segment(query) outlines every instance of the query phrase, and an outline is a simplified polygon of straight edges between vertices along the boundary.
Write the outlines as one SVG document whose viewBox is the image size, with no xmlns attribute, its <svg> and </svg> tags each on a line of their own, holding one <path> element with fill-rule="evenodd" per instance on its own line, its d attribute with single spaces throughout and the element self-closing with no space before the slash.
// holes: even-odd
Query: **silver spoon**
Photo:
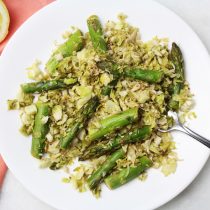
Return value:
<svg viewBox="0 0 210 210">
<path fill-rule="evenodd" d="M 168 116 L 172 117 L 174 119 L 175 125 L 170 128 L 166 130 L 161 129 L 157 129 L 161 132 L 168 132 L 177 130 L 182 132 L 190 136 L 195 139 L 209 148 L 210 148 L 210 140 L 209 140 L 205 138 L 193 131 L 189 128 L 182 124 L 179 120 L 178 115 L 177 113 L 172 111 L 168 111 Z"/>
</svg>

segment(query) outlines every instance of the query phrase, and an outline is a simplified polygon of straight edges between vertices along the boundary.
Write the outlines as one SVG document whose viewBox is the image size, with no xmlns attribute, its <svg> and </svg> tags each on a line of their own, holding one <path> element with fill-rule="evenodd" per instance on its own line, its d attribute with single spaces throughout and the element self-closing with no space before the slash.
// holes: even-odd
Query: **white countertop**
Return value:
<svg viewBox="0 0 210 210">
<path fill-rule="evenodd" d="M 210 1 L 208 0 L 156 0 L 172 10 L 183 18 L 194 30 L 199 36 L 207 48 L 210 53 Z M 190 186 L 174 199 L 168 203 L 158 209 L 159 210 L 195 210 L 199 209 L 204 210 L 210 210 L 210 178 L 209 180 L 210 172 L 210 161 L 207 161 L 205 166 L 199 175 Z M 3 210 L 56 210 L 43 203 L 37 199 L 26 190 L 16 179 L 8 170 L 3 187 L 0 193 L 0 209 Z"/>
</svg>

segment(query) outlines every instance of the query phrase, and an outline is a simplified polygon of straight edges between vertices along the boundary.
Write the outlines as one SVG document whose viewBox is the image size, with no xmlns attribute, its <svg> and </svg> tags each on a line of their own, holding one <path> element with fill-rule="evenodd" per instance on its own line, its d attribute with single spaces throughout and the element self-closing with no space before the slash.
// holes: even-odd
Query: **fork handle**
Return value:
<svg viewBox="0 0 210 210">
<path fill-rule="evenodd" d="M 195 139 L 209 148 L 210 148 L 210 140 L 209 140 L 206 138 L 193 131 L 189 128 L 183 125 L 181 126 L 183 129 L 182 131 L 189 135 L 190 136 Z"/>
</svg>

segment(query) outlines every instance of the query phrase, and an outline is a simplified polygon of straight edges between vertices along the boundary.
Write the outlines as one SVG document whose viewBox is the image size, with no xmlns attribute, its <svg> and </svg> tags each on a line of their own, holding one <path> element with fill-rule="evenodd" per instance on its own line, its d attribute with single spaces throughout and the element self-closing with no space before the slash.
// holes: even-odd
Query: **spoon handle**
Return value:
<svg viewBox="0 0 210 210">
<path fill-rule="evenodd" d="M 182 127 L 184 132 L 190 136 L 195 139 L 209 148 L 210 148 L 210 140 L 209 140 L 193 131 L 189 128 L 183 125 L 180 127 Z"/>
</svg>

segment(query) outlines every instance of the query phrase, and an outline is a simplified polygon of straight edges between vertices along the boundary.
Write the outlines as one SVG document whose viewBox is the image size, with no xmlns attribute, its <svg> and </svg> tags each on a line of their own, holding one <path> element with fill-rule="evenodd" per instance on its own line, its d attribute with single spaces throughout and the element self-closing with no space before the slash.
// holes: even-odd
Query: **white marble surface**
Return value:
<svg viewBox="0 0 210 210">
<path fill-rule="evenodd" d="M 200 37 L 206 46 L 210 53 L 210 1 L 208 0 L 156 0 L 161 3 L 175 12 L 183 18 L 194 30 Z M 189 187 L 173 200 L 158 209 L 159 210 L 198 210 L 196 209 L 206 210 L 210 209 L 210 178 L 209 180 L 210 172 L 210 161 L 207 161 L 206 165 L 199 175 Z M 3 210 L 56 210 L 43 203 L 37 199 L 26 190 L 16 179 L 11 172 L 8 172 L 2 189 L 0 193 L 0 209 Z"/>
</svg>

